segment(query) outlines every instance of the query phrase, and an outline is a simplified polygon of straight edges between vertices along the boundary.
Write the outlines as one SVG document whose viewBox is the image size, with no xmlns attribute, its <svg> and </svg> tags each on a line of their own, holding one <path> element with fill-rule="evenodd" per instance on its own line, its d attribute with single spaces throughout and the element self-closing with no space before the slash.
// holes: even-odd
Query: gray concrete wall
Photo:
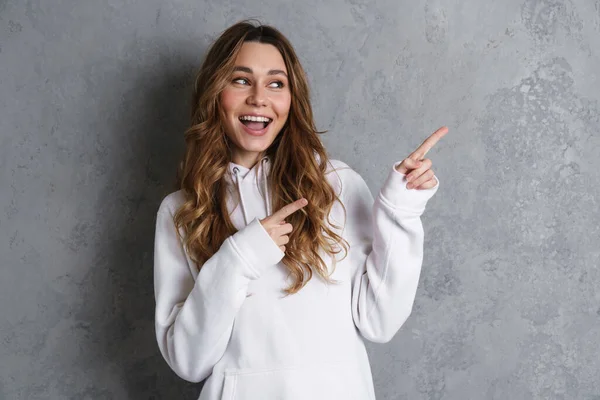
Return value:
<svg viewBox="0 0 600 400">
<path fill-rule="evenodd" d="M 378 399 L 600 399 L 600 217 L 598 213 L 600 188 L 600 2 L 591 0 L 419 1 L 308 0 L 220 1 L 8 1 L 0 2 L 0 399 L 194 399 L 200 388 L 175 378 L 158 353 L 153 328 L 152 250 L 154 214 L 163 195 L 169 192 L 186 122 L 191 77 L 211 39 L 233 21 L 254 16 L 281 28 L 295 45 L 310 76 L 319 128 L 330 130 L 323 138 L 333 157 L 344 160 L 362 174 L 375 193 L 393 162 L 402 159 L 439 126 L 448 125 L 451 132 L 429 153 L 442 186 L 425 212 L 426 254 L 414 314 L 390 344 L 369 346 Z"/>
</svg>

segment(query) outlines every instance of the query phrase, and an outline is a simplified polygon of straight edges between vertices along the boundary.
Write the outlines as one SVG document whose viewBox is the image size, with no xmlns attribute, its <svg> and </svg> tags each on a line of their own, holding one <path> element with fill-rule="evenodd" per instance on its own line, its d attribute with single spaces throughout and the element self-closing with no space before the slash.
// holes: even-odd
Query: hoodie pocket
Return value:
<svg viewBox="0 0 600 400">
<path fill-rule="evenodd" d="M 357 367 L 344 363 L 336 363 L 302 367 L 294 367 L 266 370 L 229 370 L 225 372 L 222 400 L 326 400 L 342 399 L 347 400 L 366 400 L 373 399 L 371 377 L 362 375 Z"/>
</svg>

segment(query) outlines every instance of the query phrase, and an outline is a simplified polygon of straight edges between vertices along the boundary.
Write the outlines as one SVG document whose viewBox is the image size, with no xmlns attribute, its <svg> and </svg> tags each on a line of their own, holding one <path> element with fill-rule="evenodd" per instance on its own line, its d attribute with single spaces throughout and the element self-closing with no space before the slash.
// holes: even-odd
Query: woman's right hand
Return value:
<svg viewBox="0 0 600 400">
<path fill-rule="evenodd" d="M 289 241 L 289 233 L 293 232 L 293 227 L 290 223 L 286 223 L 285 218 L 304 207 L 309 203 L 306 199 L 302 198 L 294 202 L 283 207 L 279 210 L 271 215 L 259 221 L 263 227 L 277 245 L 278 245 L 282 252 L 285 252 L 285 246 Z"/>
</svg>

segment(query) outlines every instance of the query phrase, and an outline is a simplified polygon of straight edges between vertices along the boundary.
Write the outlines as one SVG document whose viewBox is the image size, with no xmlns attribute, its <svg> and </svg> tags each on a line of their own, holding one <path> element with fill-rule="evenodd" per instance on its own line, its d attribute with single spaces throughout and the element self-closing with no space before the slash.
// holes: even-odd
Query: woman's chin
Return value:
<svg viewBox="0 0 600 400">
<path fill-rule="evenodd" d="M 252 143 L 248 143 L 248 141 L 243 141 L 240 146 L 243 151 L 248 152 L 262 152 L 266 150 L 271 145 L 272 141 L 262 140 L 261 141 L 253 140 Z"/>
</svg>

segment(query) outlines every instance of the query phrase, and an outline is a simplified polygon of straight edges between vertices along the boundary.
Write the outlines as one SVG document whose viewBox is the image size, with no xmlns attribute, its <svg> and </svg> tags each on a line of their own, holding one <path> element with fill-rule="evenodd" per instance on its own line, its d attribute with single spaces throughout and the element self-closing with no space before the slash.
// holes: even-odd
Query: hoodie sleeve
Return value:
<svg viewBox="0 0 600 400">
<path fill-rule="evenodd" d="M 374 342 L 389 342 L 411 313 L 417 289 L 423 257 L 424 231 L 420 217 L 424 211 L 427 202 L 436 192 L 439 187 L 439 183 L 431 189 L 421 190 L 407 189 L 405 175 L 394 170 L 399 163 L 394 164 L 383 187 L 374 201 L 368 186 L 356 171 L 349 186 L 345 204 L 348 213 L 346 226 L 352 256 L 355 261 L 356 269 L 352 284 L 352 310 L 354 322 L 364 338 Z"/>
<path fill-rule="evenodd" d="M 212 369 L 225 351 L 237 312 L 245 300 L 250 280 L 257 279 L 266 267 L 277 264 L 283 257 L 283 253 L 256 219 L 226 240 L 215 254 L 205 262 L 195 278 L 192 272 L 196 267 L 192 265 L 177 234 L 173 218 L 174 212 L 163 202 L 157 215 L 154 252 L 155 320 L 156 337 L 161 353 L 173 371 L 186 381 L 199 382 L 211 374 Z"/>
</svg>

